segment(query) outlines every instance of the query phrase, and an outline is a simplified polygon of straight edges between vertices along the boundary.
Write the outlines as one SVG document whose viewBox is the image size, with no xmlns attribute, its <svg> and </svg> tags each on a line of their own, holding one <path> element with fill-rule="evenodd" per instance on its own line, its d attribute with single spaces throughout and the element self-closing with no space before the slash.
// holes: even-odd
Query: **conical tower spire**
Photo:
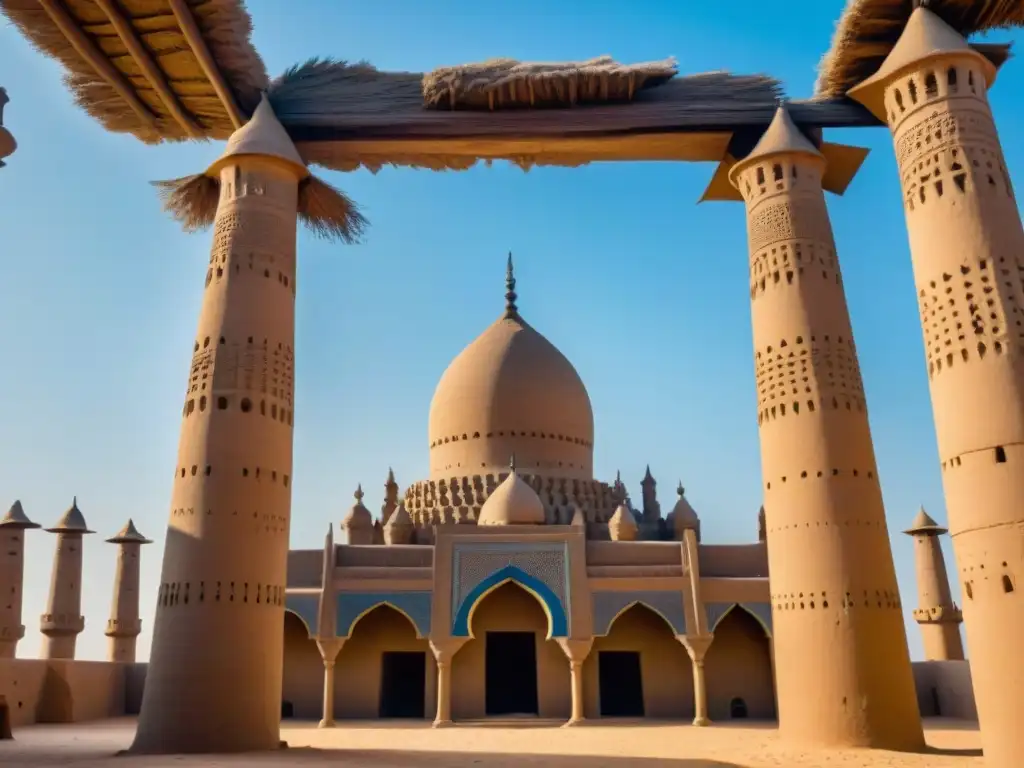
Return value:
<svg viewBox="0 0 1024 768">
<path fill-rule="evenodd" d="M 514 275 L 514 268 L 512 254 L 510 251 L 507 258 L 506 275 L 506 292 L 505 297 L 506 301 L 505 314 L 506 318 L 518 317 L 518 309 L 516 304 L 517 294 L 515 290 L 516 282 Z"/>
</svg>

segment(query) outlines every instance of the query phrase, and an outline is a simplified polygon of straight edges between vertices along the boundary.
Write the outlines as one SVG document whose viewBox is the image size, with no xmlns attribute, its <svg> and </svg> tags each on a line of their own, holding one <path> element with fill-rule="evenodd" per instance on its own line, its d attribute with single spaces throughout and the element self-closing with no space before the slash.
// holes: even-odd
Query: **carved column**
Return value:
<svg viewBox="0 0 1024 768">
<path fill-rule="evenodd" d="M 321 654 L 324 666 L 322 718 L 318 724 L 318 728 L 331 728 L 335 726 L 334 712 L 335 690 L 335 664 L 337 656 L 345 642 L 346 638 L 335 637 L 317 639 L 317 645 Z"/>
<path fill-rule="evenodd" d="M 0 519 L 0 583 L 9 591 L 5 600 L 0 600 L 0 659 L 12 659 L 16 657 L 17 644 L 24 636 L 25 628 L 22 621 L 24 574 L 24 537 L 27 530 L 41 527 L 27 518 L 20 502 L 16 500 L 6 515 Z"/>
<path fill-rule="evenodd" d="M 676 639 L 684 646 L 691 659 L 694 689 L 695 714 L 693 725 L 699 727 L 710 725 L 707 709 L 707 697 L 704 662 L 705 655 L 713 640 L 713 635 L 709 634 L 684 636 L 677 634 Z"/>
<path fill-rule="evenodd" d="M 730 179 L 746 201 L 750 262 L 750 280 L 760 436 L 777 674 L 780 729 L 785 737 L 804 743 L 909 750 L 920 748 L 924 743 L 859 367 L 822 182 L 827 160 L 780 108 L 758 145 L 730 171 Z"/>
<path fill-rule="evenodd" d="M 592 648 L 594 638 L 581 639 L 555 638 L 569 661 L 570 669 L 572 702 L 571 717 L 564 725 L 571 726 L 582 724 L 585 719 L 585 707 L 583 665 Z"/>
<path fill-rule="evenodd" d="M 441 640 L 430 640 L 430 646 L 437 664 L 437 709 L 433 727 L 437 728 L 450 726 L 454 724 L 451 715 L 451 666 L 454 655 L 468 640 L 468 638 L 448 638 Z"/>
<path fill-rule="evenodd" d="M 1024 751 L 1024 696 L 1019 694 L 1024 668 L 1019 639 L 1024 631 L 1024 598 L 1019 580 L 1024 576 L 1024 244 L 1024 229 L 986 93 L 996 74 L 994 65 L 930 10 L 918 8 L 878 73 L 848 93 L 888 123 L 893 133 L 921 319 L 949 525 L 964 594 L 963 617 L 971 653 L 972 678 L 987 765 L 1000 768 L 1019 765 Z"/>
<path fill-rule="evenodd" d="M 250 121 L 232 136 L 225 153 L 206 173 L 219 181 L 219 198 L 205 288 L 186 391 L 150 663 L 133 751 L 151 753 L 210 752 L 214 753 L 278 749 L 280 742 L 284 610 L 292 477 L 294 321 L 298 187 L 308 173 L 265 98 Z"/>
</svg>

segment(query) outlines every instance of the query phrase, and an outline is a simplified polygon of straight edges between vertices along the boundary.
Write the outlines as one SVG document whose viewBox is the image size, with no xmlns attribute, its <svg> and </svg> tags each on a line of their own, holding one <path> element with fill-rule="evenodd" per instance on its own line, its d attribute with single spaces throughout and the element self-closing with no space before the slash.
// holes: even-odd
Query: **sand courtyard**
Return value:
<svg viewBox="0 0 1024 768">
<path fill-rule="evenodd" d="M 563 729 L 558 722 L 485 721 L 436 730 L 425 724 L 378 721 L 351 722 L 332 730 L 318 730 L 313 723 L 294 723 L 282 728 L 282 736 L 291 747 L 278 753 L 229 756 L 113 756 L 130 744 L 135 720 L 126 718 L 79 725 L 38 725 L 18 729 L 14 741 L 0 742 L 0 764 L 14 768 L 72 766 L 79 768 L 113 765 L 152 768 L 167 766 L 282 766 L 329 765 L 342 767 L 393 768 L 408 766 L 523 766 L 637 768 L 748 768 L 804 766 L 819 768 L 981 768 L 980 735 L 975 724 L 945 719 L 924 720 L 929 752 L 918 754 L 855 750 L 810 752 L 790 749 L 780 742 L 773 724 L 721 725 L 701 729 L 679 722 L 627 721 Z"/>
</svg>

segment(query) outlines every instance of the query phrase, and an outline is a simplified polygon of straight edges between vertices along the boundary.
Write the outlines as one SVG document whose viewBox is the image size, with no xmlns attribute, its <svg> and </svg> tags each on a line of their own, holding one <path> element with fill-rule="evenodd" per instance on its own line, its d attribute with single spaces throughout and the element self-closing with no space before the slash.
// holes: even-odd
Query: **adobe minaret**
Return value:
<svg viewBox="0 0 1024 768">
<path fill-rule="evenodd" d="M 105 541 L 118 545 L 118 551 L 111 611 L 105 633 L 109 640 L 108 661 L 135 663 L 137 638 L 141 631 L 141 620 L 139 612 L 140 558 L 141 545 L 153 543 L 141 535 L 130 518 L 128 523 L 113 537 Z"/>
<path fill-rule="evenodd" d="M 20 501 L 15 501 L 5 516 L 0 519 L 0 584 L 11 591 L 0 599 L 0 659 L 12 659 L 16 657 L 16 648 L 18 643 L 24 636 L 25 630 L 22 619 L 24 572 L 24 534 L 26 530 L 40 528 L 39 524 L 31 522 L 25 514 Z"/>
<path fill-rule="evenodd" d="M 753 152 L 734 166 L 729 177 L 746 202 L 750 259 L 750 289 L 769 561 L 780 728 L 785 737 L 807 743 L 899 749 L 921 748 L 924 742 L 860 374 L 822 183 L 827 160 L 780 108 Z"/>
<path fill-rule="evenodd" d="M 44 659 L 75 659 L 77 636 L 84 630 L 84 618 L 81 613 L 83 558 L 83 535 L 94 533 L 88 527 L 75 498 L 71 506 L 53 527 L 45 529 L 57 536 L 49 596 L 46 612 L 41 616 L 41 632 L 45 637 L 41 654 Z"/>
<path fill-rule="evenodd" d="M 912 612 L 921 629 L 926 661 L 964 660 L 964 653 L 960 631 L 962 613 L 953 602 L 939 537 L 948 530 L 941 527 L 921 508 L 909 529 L 903 532 L 913 537 L 918 595 L 918 608 Z"/>
<path fill-rule="evenodd" d="M 998 768 L 1019 765 L 1024 751 L 1024 657 L 1018 645 L 1024 629 L 1024 597 L 1016 582 L 1024 573 L 1024 294 L 1024 231 L 986 93 L 996 74 L 994 65 L 930 10 L 919 7 L 913 11 L 905 30 L 877 73 L 848 92 L 888 124 L 893 133 L 928 365 L 930 388 L 953 548 L 965 597 L 963 612 L 986 765 Z"/>
<path fill-rule="evenodd" d="M 211 254 L 187 387 L 148 674 L 133 751 L 167 753 L 261 750 L 279 748 L 283 649 L 284 598 L 290 519 L 292 458 L 294 317 L 298 189 L 308 171 L 265 96 L 249 122 L 232 135 L 222 156 L 205 172 L 221 186 Z"/>
</svg>

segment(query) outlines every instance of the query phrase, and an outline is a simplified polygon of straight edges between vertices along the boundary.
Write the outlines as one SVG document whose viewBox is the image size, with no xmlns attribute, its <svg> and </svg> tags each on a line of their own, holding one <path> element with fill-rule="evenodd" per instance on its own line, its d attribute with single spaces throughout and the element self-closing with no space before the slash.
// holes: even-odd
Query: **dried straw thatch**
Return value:
<svg viewBox="0 0 1024 768">
<path fill-rule="evenodd" d="M 832 45 L 820 64 L 816 93 L 822 97 L 841 97 L 851 88 L 876 72 L 897 41 L 915 6 L 914 0 L 850 0 L 838 22 Z M 985 31 L 1024 25 L 1024 2 L 1020 0 L 932 0 L 927 7 L 948 24 L 966 36 Z M 1009 57 L 1009 45 L 979 44 L 974 47 L 998 67 Z"/>
<path fill-rule="evenodd" d="M 226 138 L 254 109 L 267 82 L 266 67 L 250 42 L 251 20 L 242 0 L 0 0 L 0 9 L 38 50 L 58 60 L 66 68 L 65 79 L 78 104 L 110 131 L 131 133 L 148 144 L 168 140 Z"/>
<path fill-rule="evenodd" d="M 349 243 L 356 242 L 365 230 L 367 222 L 353 201 L 339 190 L 311 175 L 299 183 L 298 217 L 317 237 Z M 214 221 L 220 194 L 220 179 L 200 174 L 172 180 L 154 182 L 165 210 L 180 223 L 185 231 L 192 232 L 208 228 Z"/>
<path fill-rule="evenodd" d="M 676 75 L 679 70 L 674 59 L 630 65 L 619 64 L 608 55 L 581 62 L 551 63 L 525 63 L 512 59 L 502 58 L 460 66 L 439 68 L 422 76 L 423 105 L 434 108 L 467 109 L 499 109 L 513 107 L 563 107 L 577 104 L 631 101 L 639 90 L 663 84 Z"/>
</svg>

